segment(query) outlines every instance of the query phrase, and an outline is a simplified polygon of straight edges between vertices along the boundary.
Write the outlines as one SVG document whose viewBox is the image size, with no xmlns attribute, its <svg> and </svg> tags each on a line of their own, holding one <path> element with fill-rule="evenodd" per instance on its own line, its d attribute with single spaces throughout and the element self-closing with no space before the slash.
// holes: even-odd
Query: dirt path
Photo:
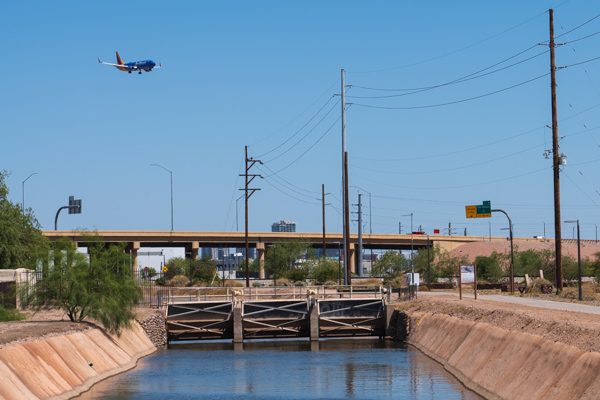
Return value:
<svg viewBox="0 0 600 400">
<path fill-rule="evenodd" d="M 91 329 L 96 327 L 92 322 L 77 323 L 71 322 L 64 312 L 57 310 L 44 311 L 33 314 L 27 314 L 27 320 L 19 321 L 4 322 L 0 323 L 0 348 L 8 346 L 13 344 L 36 340 L 42 338 L 56 336 Z M 138 320 L 142 320 L 156 313 L 156 310 L 144 309 L 137 309 Z"/>
<path fill-rule="evenodd" d="M 600 352 L 600 315 L 578 312 L 541 308 L 524 305 L 484 299 L 480 298 L 476 301 L 471 298 L 460 300 L 454 295 L 441 294 L 434 296 L 420 296 L 417 301 L 397 303 L 396 309 L 411 312 L 418 312 L 430 314 L 445 314 L 465 320 L 487 323 L 510 331 L 525 332 L 543 337 L 549 340 L 574 346 L 584 351 Z"/>
</svg>

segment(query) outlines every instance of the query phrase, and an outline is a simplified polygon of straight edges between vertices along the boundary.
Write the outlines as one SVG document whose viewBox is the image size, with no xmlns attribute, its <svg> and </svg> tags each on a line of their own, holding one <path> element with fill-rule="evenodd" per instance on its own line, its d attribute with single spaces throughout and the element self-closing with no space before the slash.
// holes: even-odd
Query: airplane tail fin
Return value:
<svg viewBox="0 0 600 400">
<path fill-rule="evenodd" d="M 117 64 L 122 65 L 124 64 L 122 60 L 121 59 L 121 58 L 117 50 L 116 52 Z"/>
</svg>

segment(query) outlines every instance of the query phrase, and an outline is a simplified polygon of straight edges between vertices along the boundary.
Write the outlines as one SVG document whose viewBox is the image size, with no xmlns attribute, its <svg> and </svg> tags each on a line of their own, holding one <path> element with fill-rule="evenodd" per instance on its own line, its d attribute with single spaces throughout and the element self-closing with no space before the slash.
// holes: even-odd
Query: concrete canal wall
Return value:
<svg viewBox="0 0 600 400">
<path fill-rule="evenodd" d="M 586 352 L 569 345 L 548 340 L 540 336 L 507 330 L 484 323 L 473 322 L 442 314 L 426 314 L 414 313 L 409 315 L 396 311 L 393 317 L 395 330 L 391 333 L 400 340 L 408 334 L 407 341 L 441 364 L 468 387 L 488 399 L 598 399 L 600 392 L 600 381 L 597 377 L 600 366 L 600 354 L 593 352 Z"/>
<path fill-rule="evenodd" d="M 75 333 L 11 345 L 0 349 L 0 399 L 69 399 L 87 390 L 96 382 L 134 367 L 138 359 L 155 352 L 156 348 L 148 338 L 139 325 L 135 323 L 132 329 L 123 331 L 120 337 L 109 335 L 100 329 L 92 329 Z"/>
</svg>

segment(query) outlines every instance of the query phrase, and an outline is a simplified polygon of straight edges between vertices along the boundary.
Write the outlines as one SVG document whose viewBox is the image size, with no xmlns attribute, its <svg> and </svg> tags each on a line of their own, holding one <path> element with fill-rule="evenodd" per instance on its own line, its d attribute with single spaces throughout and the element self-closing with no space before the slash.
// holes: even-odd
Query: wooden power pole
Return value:
<svg viewBox="0 0 600 400">
<path fill-rule="evenodd" d="M 557 293 L 561 292 L 563 288 L 561 230 L 560 186 L 560 181 L 559 176 L 560 158 L 558 140 L 557 107 L 556 88 L 556 75 L 554 30 L 553 13 L 553 9 L 549 9 L 550 39 L 549 45 L 550 49 L 551 73 L 551 98 L 552 109 L 553 163 L 554 198 L 555 230 L 555 247 L 556 265 L 555 274 Z"/>
</svg>

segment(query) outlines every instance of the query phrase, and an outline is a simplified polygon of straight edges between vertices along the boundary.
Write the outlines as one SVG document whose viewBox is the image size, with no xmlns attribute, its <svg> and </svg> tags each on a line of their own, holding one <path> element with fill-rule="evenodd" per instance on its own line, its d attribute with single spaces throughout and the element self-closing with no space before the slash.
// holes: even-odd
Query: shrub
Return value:
<svg viewBox="0 0 600 400">
<path fill-rule="evenodd" d="M 313 264 L 310 270 L 310 275 L 315 281 L 320 283 L 330 281 L 337 281 L 339 277 L 339 266 L 337 262 L 330 260 L 326 260 L 320 259 Z"/>
<path fill-rule="evenodd" d="M 13 307 L 4 307 L 0 304 L 0 322 L 14 321 L 18 321 L 24 319 L 24 315 L 19 312 L 18 310 Z"/>
<path fill-rule="evenodd" d="M 180 287 L 183 286 L 187 286 L 190 282 L 189 278 L 183 275 L 177 275 L 167 281 L 167 285 L 170 286 Z"/>
<path fill-rule="evenodd" d="M 308 277 L 310 270 L 306 267 L 301 267 L 303 266 L 299 267 L 296 267 L 291 269 L 286 272 L 284 276 L 291 281 L 305 281 Z"/>
<path fill-rule="evenodd" d="M 572 300 L 579 300 L 579 287 L 565 287 L 558 297 Z M 591 285 L 582 285 L 582 301 L 596 301 L 597 299 L 596 293 Z"/>
<path fill-rule="evenodd" d="M 235 280 L 234 280 L 229 279 L 225 280 L 224 284 L 222 284 L 222 286 L 227 287 L 242 287 L 246 286 L 242 283 Z"/>
</svg>

